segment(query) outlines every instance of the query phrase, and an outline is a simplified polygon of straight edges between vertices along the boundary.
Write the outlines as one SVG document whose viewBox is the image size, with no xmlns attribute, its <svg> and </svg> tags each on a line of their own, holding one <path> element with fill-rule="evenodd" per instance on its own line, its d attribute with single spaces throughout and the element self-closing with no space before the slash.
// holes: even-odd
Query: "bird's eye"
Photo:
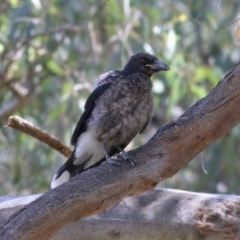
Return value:
<svg viewBox="0 0 240 240">
<path fill-rule="evenodd" d="M 144 58 L 141 60 L 142 64 L 146 66 L 148 64 L 148 60 L 145 58 Z"/>
</svg>

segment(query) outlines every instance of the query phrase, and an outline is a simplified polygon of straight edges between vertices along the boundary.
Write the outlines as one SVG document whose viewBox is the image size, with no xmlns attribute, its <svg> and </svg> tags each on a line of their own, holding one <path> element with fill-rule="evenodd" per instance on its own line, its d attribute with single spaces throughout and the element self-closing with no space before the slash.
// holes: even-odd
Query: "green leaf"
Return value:
<svg viewBox="0 0 240 240">
<path fill-rule="evenodd" d="M 52 60 L 49 60 L 47 63 L 47 67 L 53 72 L 58 75 L 63 75 L 64 73 L 64 71 L 62 67 L 56 62 Z"/>
<path fill-rule="evenodd" d="M 18 0 L 10 0 L 10 3 L 13 8 L 16 8 L 18 4 Z"/>
<path fill-rule="evenodd" d="M 71 93 L 72 89 L 72 84 L 70 82 L 66 82 L 63 84 L 62 91 L 62 97 L 66 97 Z"/>
<path fill-rule="evenodd" d="M 3 44 L 0 43 L 0 53 L 2 53 L 3 52 L 5 48 Z"/>
</svg>

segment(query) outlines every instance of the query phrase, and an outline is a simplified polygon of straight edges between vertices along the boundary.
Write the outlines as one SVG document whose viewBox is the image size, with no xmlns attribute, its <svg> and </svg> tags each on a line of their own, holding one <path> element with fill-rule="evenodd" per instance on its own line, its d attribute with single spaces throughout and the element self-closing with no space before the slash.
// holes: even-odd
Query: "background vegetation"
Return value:
<svg viewBox="0 0 240 240">
<path fill-rule="evenodd" d="M 7 119 L 10 115 L 17 114 L 55 135 L 64 142 L 69 143 L 72 132 L 83 108 L 84 101 L 93 87 L 96 76 L 111 69 L 121 69 L 131 54 L 141 51 L 152 52 L 171 67 L 171 71 L 154 77 L 154 88 L 155 112 L 154 117 L 144 134 L 136 138 L 130 146 L 132 148 L 146 142 L 160 126 L 166 122 L 176 118 L 197 101 L 207 94 L 233 65 L 239 61 L 239 36 L 238 15 L 240 8 L 240 2 L 236 0 L 231 2 L 218 0 L 195 1 L 191 0 L 174 1 L 114 0 L 83 1 L 45 0 L 1 0 L 0 5 L 0 170 L 0 195 L 43 192 L 48 189 L 52 176 L 65 159 L 58 153 L 29 136 L 6 127 Z M 239 172 L 240 128 L 236 127 L 225 137 L 207 149 L 183 170 L 167 181 L 160 186 L 197 191 L 240 194 Z M 201 162 L 203 162 L 208 174 L 204 173 Z"/>
</svg>

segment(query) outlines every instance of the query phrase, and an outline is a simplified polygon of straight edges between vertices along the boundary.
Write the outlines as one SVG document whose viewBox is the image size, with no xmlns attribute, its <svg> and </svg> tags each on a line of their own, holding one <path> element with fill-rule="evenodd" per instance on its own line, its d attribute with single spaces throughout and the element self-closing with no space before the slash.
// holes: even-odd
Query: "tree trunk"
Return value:
<svg viewBox="0 0 240 240">
<path fill-rule="evenodd" d="M 114 166 L 104 163 L 99 166 L 88 170 L 76 176 L 70 181 L 53 190 L 50 190 L 12 216 L 1 230 L 0 235 L 3 240 L 44 239 L 48 239 L 66 225 L 88 216 L 102 212 L 108 208 L 120 202 L 123 197 L 135 195 L 153 188 L 158 182 L 170 177 L 182 168 L 186 166 L 189 161 L 216 140 L 231 130 L 234 126 L 240 122 L 240 63 L 234 67 L 214 89 L 209 94 L 209 95 L 198 102 L 175 121 L 169 122 L 159 130 L 147 144 L 129 152 L 130 157 L 136 161 L 136 166 L 132 169 L 128 163 L 123 162 L 120 167 Z"/>
</svg>

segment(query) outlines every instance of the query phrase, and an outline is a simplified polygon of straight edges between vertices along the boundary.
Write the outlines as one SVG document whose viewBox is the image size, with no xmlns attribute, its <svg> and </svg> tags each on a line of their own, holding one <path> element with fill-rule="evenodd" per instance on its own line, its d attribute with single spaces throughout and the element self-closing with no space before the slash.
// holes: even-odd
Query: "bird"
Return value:
<svg viewBox="0 0 240 240">
<path fill-rule="evenodd" d="M 73 151 L 70 157 L 60 168 L 54 176 L 51 185 L 52 189 L 67 181 L 74 176 L 82 172 L 99 164 L 105 160 L 109 163 L 119 165 L 118 161 L 113 157 L 117 154 L 122 158 L 130 162 L 131 165 L 134 165 L 134 160 L 130 158 L 124 149 L 136 135 L 142 133 L 148 124 L 152 117 L 154 108 L 152 92 L 152 84 L 151 79 L 152 75 L 160 71 L 167 71 L 170 69 L 168 65 L 159 60 L 156 56 L 146 52 L 140 52 L 131 56 L 122 70 L 114 70 L 101 74 L 96 80 L 96 87 L 86 100 L 83 112 L 73 132 L 71 139 L 71 143 L 74 147 Z"/>
</svg>

